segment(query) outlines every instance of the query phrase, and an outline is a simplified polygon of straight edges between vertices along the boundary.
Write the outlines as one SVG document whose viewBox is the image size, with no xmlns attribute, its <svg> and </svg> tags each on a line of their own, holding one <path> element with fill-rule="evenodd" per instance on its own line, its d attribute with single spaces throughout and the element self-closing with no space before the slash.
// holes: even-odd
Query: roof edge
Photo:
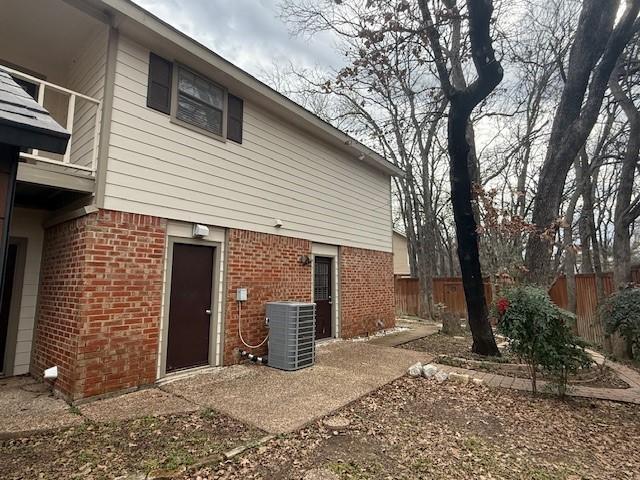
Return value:
<svg viewBox="0 0 640 480">
<path fill-rule="evenodd" d="M 294 114 L 307 124 L 308 128 L 326 136 L 332 137 L 337 145 L 358 159 L 390 175 L 403 177 L 405 173 L 402 169 L 387 160 L 383 156 L 319 117 L 284 95 L 274 89 L 196 40 L 177 29 L 131 0 L 87 0 L 94 5 L 108 10 L 108 16 L 112 18 L 113 25 L 117 28 L 119 24 L 118 15 L 130 20 L 181 47 L 230 76 L 257 94 L 268 100 L 272 101 Z M 71 3 L 76 3 L 72 0 L 64 0 Z"/>
</svg>

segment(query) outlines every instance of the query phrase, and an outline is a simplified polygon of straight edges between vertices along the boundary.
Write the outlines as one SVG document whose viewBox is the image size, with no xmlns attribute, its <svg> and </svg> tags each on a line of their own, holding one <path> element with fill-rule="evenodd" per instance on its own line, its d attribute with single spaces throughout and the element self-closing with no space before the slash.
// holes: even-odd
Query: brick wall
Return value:
<svg viewBox="0 0 640 480">
<path fill-rule="evenodd" d="M 265 316 L 265 303 L 269 301 L 311 301 L 311 266 L 302 266 L 298 260 L 301 255 L 311 255 L 311 243 L 305 240 L 233 229 L 228 231 L 227 264 L 227 290 L 225 324 L 224 364 L 236 363 L 238 359 L 234 356 L 234 348 L 245 348 L 238 337 L 238 306 L 236 300 L 236 289 L 242 287 L 248 288 L 248 301 L 242 305 L 242 334 L 247 343 L 255 345 L 263 340 L 267 332 L 264 322 Z M 266 344 L 259 349 L 249 350 L 256 354 L 265 354 Z"/>
<path fill-rule="evenodd" d="M 393 257 L 391 253 L 347 247 L 340 247 L 340 268 L 339 272 L 341 301 L 341 337 L 346 338 L 369 334 L 383 328 L 390 328 L 395 325 L 393 267 Z"/>
<path fill-rule="evenodd" d="M 52 227 L 45 232 L 44 248 L 37 325 L 32 372 L 40 376 L 43 368 L 56 364 L 61 367 L 61 373 L 55 387 L 71 399 L 83 398 L 155 382 L 162 289 L 162 277 L 167 221 L 154 217 L 104 210 L 96 213 Z"/>
<path fill-rule="evenodd" d="M 54 365 L 59 366 L 59 376 L 55 386 L 67 396 L 72 391 L 74 370 L 80 326 L 81 306 L 83 293 L 88 231 L 87 224 L 91 219 L 86 216 L 45 230 L 38 299 L 38 307 L 31 362 L 31 373 L 37 377 L 41 377 L 43 370 Z"/>
<path fill-rule="evenodd" d="M 40 377 L 44 368 L 54 365 L 61 367 L 56 388 L 73 400 L 152 383 L 156 377 L 164 255 L 166 246 L 166 221 L 152 217 L 102 210 L 96 213 L 49 228 L 45 233 L 39 300 L 32 366 L 32 373 Z M 235 300 L 237 287 L 248 288 L 248 301 L 243 304 L 242 318 L 243 336 L 248 343 L 257 344 L 263 340 L 267 332 L 264 322 L 266 302 L 277 300 L 312 301 L 312 266 L 300 265 L 300 255 L 311 255 L 311 241 L 232 229 L 228 233 L 225 307 L 224 364 L 236 363 L 235 348 L 244 348 L 238 336 L 238 306 Z M 346 338 L 369 333 L 394 325 L 393 254 L 341 246 L 340 255 L 341 336 Z M 258 355 L 267 352 L 265 345 L 252 351 Z"/>
</svg>

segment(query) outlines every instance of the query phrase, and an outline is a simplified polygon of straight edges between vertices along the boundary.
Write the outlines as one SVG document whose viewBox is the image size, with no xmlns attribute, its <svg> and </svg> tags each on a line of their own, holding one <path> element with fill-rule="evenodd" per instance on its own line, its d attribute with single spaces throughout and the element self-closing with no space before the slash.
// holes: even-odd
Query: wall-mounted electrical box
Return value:
<svg viewBox="0 0 640 480">
<path fill-rule="evenodd" d="M 239 288 L 237 289 L 236 300 L 242 302 L 247 301 L 247 289 L 245 288 Z"/>
</svg>

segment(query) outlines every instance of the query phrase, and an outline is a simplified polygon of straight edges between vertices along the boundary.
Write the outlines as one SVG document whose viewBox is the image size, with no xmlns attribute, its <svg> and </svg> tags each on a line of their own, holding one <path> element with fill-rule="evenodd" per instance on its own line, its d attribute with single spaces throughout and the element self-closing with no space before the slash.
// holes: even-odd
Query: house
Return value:
<svg viewBox="0 0 640 480">
<path fill-rule="evenodd" d="M 0 65 L 72 135 L 65 154 L 50 154 L 34 149 L 21 151 L 8 260 L 11 266 L 0 317 L 6 328 L 0 339 L 3 375 L 31 374 L 39 378 L 46 367 L 59 366 L 54 388 L 70 402 L 136 388 L 184 370 L 236 363 L 240 348 L 260 355 L 266 352 L 265 302 L 279 299 L 317 302 L 317 338 L 356 336 L 394 325 L 394 305 L 390 178 L 402 172 L 376 153 L 331 126 L 128 0 L 4 0 L 0 5 Z M 246 291 L 246 302 L 236 299 Z"/>
<path fill-rule="evenodd" d="M 406 235 L 394 229 L 393 231 L 392 242 L 393 259 L 394 275 L 399 276 L 410 276 L 411 274 L 409 259 L 409 254 L 408 241 Z"/>
</svg>

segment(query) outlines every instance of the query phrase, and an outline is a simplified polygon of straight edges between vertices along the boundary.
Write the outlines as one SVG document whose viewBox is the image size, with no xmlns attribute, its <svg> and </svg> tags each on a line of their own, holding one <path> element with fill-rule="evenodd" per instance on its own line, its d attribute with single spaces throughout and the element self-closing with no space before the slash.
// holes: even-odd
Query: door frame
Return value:
<svg viewBox="0 0 640 480">
<path fill-rule="evenodd" d="M 325 341 L 334 338 L 340 338 L 339 306 L 341 301 L 339 287 L 339 248 L 331 245 L 317 244 L 312 244 L 311 287 L 312 301 L 315 301 L 314 297 L 315 271 L 315 258 L 320 257 L 331 258 L 331 289 L 332 293 L 331 324 L 331 336 L 318 341 Z"/>
<path fill-rule="evenodd" d="M 169 325 L 169 310 L 171 295 L 171 285 L 173 258 L 174 244 L 186 244 L 214 248 L 213 276 L 212 280 L 211 303 L 210 327 L 209 334 L 208 365 L 215 365 L 220 353 L 216 351 L 218 332 L 219 299 L 220 265 L 221 259 L 222 243 L 198 239 L 173 236 L 169 236 L 167 240 L 166 273 L 164 277 L 165 287 L 162 320 L 161 345 L 160 352 L 160 378 L 176 374 L 181 374 L 190 369 L 182 369 L 176 372 L 166 372 L 166 366 Z M 202 366 L 192 367 L 199 370 Z"/>
<path fill-rule="evenodd" d="M 7 333 L 4 350 L 4 366 L 0 376 L 9 376 L 13 375 L 19 325 L 22 296 L 26 264 L 26 256 L 28 239 L 24 237 L 10 237 L 8 244 L 17 244 L 16 260 L 9 312 Z"/>
</svg>

